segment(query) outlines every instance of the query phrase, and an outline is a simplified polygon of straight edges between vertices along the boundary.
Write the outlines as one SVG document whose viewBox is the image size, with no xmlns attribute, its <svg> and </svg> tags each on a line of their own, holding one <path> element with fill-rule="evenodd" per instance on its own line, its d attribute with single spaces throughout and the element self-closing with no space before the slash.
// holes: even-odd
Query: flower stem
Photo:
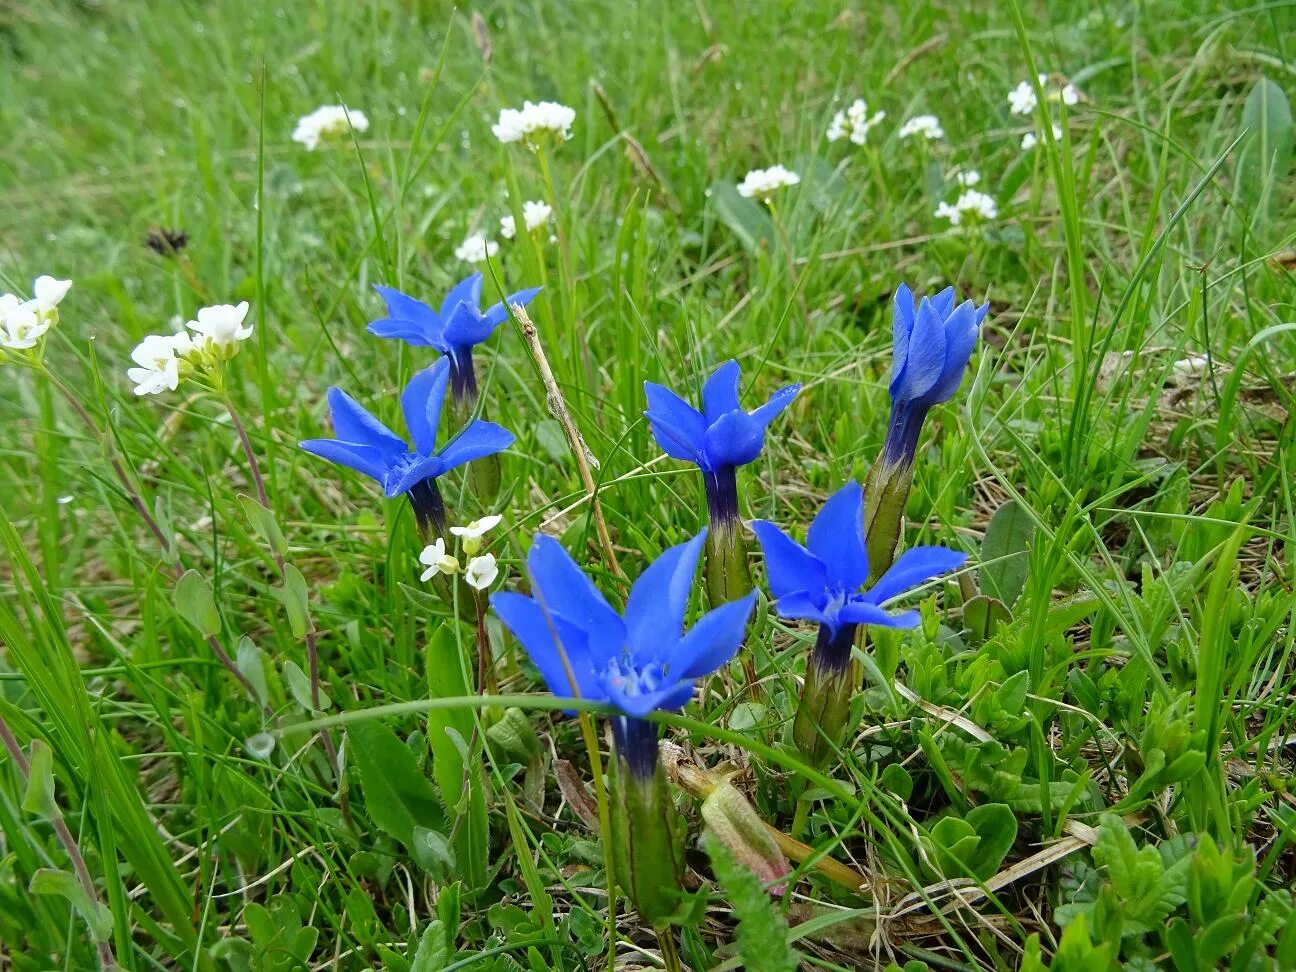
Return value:
<svg viewBox="0 0 1296 972">
<path fill-rule="evenodd" d="M 108 452 L 108 458 L 120 485 L 164 552 L 171 553 L 172 540 L 166 536 L 131 479 L 109 440 L 104 436 L 95 420 L 81 403 L 73 391 L 42 363 L 36 370 L 49 380 L 71 405 L 97 442 L 103 443 Z M 221 646 L 215 635 L 207 637 L 207 642 L 220 663 L 235 677 L 252 699 L 258 698 L 256 692 L 251 683 Z M 177 551 L 171 559 L 173 574 L 178 578 L 183 575 L 184 571 Z M 269 713 L 269 706 L 263 706 L 264 710 Z"/>
<path fill-rule="evenodd" d="M 683 966 L 680 958 L 673 928 L 667 925 L 654 929 L 658 939 L 661 955 L 665 969 L 669 972 L 682 972 Z"/>
<path fill-rule="evenodd" d="M 87 896 L 92 902 L 99 903 L 98 893 L 83 856 L 56 803 L 51 803 L 50 821 L 74 868 L 79 882 Z M 4 718 L 0 715 L 0 738 L 26 786 L 30 776 L 30 764 L 25 754 Z M 109 970 L 118 968 L 111 942 L 106 939 L 95 942 L 101 968 Z"/>
<path fill-rule="evenodd" d="M 239 437 L 256 491 L 258 503 L 265 509 L 273 513 L 258 460 L 245 426 L 231 398 L 225 393 L 223 402 Z M 315 632 L 308 626 L 305 636 L 311 697 L 314 711 L 321 711 L 320 702 L 321 697 L 318 650 Z M 338 759 L 331 733 L 325 729 L 321 734 L 321 741 L 336 778 L 338 771 Z M 272 550 L 281 579 L 286 576 L 286 559 L 278 550 Z"/>
</svg>

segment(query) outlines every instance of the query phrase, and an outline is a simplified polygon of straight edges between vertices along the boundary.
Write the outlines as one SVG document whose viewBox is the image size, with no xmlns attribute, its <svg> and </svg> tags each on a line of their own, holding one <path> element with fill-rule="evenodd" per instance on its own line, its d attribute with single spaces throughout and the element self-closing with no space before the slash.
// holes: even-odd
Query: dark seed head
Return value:
<svg viewBox="0 0 1296 972">
<path fill-rule="evenodd" d="M 144 241 L 146 246 L 158 254 L 165 257 L 174 256 L 186 247 L 188 240 L 187 233 L 182 229 L 171 230 L 159 227 L 153 227 L 149 231 Z"/>
</svg>

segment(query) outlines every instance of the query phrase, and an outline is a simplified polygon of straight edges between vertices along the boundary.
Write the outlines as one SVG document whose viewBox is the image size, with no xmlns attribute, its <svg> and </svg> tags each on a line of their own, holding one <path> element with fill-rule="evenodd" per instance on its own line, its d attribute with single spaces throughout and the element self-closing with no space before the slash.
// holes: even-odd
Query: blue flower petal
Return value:
<svg viewBox="0 0 1296 972">
<path fill-rule="evenodd" d="M 507 296 L 504 301 L 491 306 L 483 315 L 486 320 L 493 327 L 501 323 L 509 317 L 508 309 L 514 305 L 527 306 L 544 288 L 538 287 L 524 289 Z"/>
<path fill-rule="evenodd" d="M 891 386 L 891 395 L 895 395 L 898 380 L 904 369 L 904 364 L 907 358 L 911 332 L 915 324 L 916 302 L 912 291 L 906 283 L 901 283 L 896 289 L 893 299 L 893 356 Z"/>
<path fill-rule="evenodd" d="M 629 680 L 604 675 L 604 688 L 609 702 L 627 715 L 642 719 L 657 710 L 672 711 L 680 709 L 691 700 L 693 692 L 692 681 L 669 682 L 654 691 L 643 691 L 641 686 L 631 685 Z"/>
<path fill-rule="evenodd" d="M 914 328 L 911 334 L 904 366 L 898 379 L 899 389 L 893 391 L 893 396 L 912 401 L 923 397 L 940 380 L 946 362 L 946 340 L 943 320 L 930 299 L 925 298 L 920 302 L 916 315 Z"/>
<path fill-rule="evenodd" d="M 481 272 L 477 271 L 470 274 L 452 287 L 443 300 L 440 311 L 442 319 L 446 319 L 463 302 L 475 309 L 479 308 L 483 277 Z"/>
<path fill-rule="evenodd" d="M 756 409 L 751 413 L 752 417 L 766 428 L 774 418 L 789 406 L 799 393 L 801 389 L 800 383 L 794 383 L 777 390 L 766 403 Z"/>
<path fill-rule="evenodd" d="M 407 455 L 406 460 L 390 469 L 383 481 L 384 494 L 390 499 L 402 495 L 421 482 L 439 475 L 444 471 L 440 459 L 434 456 L 422 456 L 412 453 Z"/>
<path fill-rule="evenodd" d="M 642 665 L 654 660 L 661 661 L 665 650 L 679 641 L 689 598 L 706 534 L 704 529 L 699 535 L 662 553 L 634 582 L 625 607 L 624 616 L 627 635 L 635 663 Z"/>
<path fill-rule="evenodd" d="M 366 330 L 371 334 L 380 338 L 401 340 L 413 346 L 426 347 L 436 347 L 440 350 L 445 350 L 438 331 L 436 335 L 430 335 L 426 329 L 410 321 L 387 318 L 373 321 L 367 325 Z"/>
<path fill-rule="evenodd" d="M 440 415 L 449 379 L 450 362 L 447 358 L 442 357 L 429 367 L 415 374 L 402 392 L 401 405 L 406 424 L 411 436 L 415 451 L 426 456 L 434 453 Z"/>
<path fill-rule="evenodd" d="M 714 422 L 705 430 L 703 454 L 710 468 L 736 467 L 748 464 L 758 458 L 763 447 L 765 426 L 760 420 L 740 410 L 727 413 Z"/>
<path fill-rule="evenodd" d="M 671 457 L 697 463 L 702 462 L 706 424 L 702 415 L 667 388 L 652 382 L 645 382 L 645 391 L 649 407 L 645 413 L 659 447 Z"/>
<path fill-rule="evenodd" d="M 932 578 L 956 569 L 966 561 L 967 554 L 940 546 L 924 546 L 907 549 L 864 596 L 868 602 L 881 605 Z"/>
<path fill-rule="evenodd" d="M 837 613 L 840 620 L 852 623 L 894 628 L 914 628 L 920 623 L 920 614 L 916 611 L 904 611 L 891 614 L 880 607 L 861 598 L 853 598 L 845 603 Z"/>
<path fill-rule="evenodd" d="M 776 598 L 781 598 L 791 593 L 801 591 L 825 591 L 827 584 L 827 572 L 824 564 L 772 523 L 759 520 L 750 525 L 762 547 L 770 592 Z"/>
<path fill-rule="evenodd" d="M 375 284 L 374 289 L 384 301 L 388 310 L 387 317 L 392 320 L 408 322 L 418 330 L 429 343 L 437 340 L 442 324 L 442 319 L 430 306 L 395 289 Z"/>
<path fill-rule="evenodd" d="M 825 602 L 824 592 L 821 588 L 814 591 L 797 591 L 791 592 L 777 599 L 774 606 L 777 614 L 784 619 L 793 620 L 808 620 L 828 625 L 835 630 L 838 626 L 838 612 Z"/>
<path fill-rule="evenodd" d="M 939 316 L 943 319 L 948 317 L 953 309 L 956 296 L 954 286 L 948 286 L 930 299 Z"/>
<path fill-rule="evenodd" d="M 446 343 L 456 348 L 471 348 L 486 341 L 494 332 L 496 325 L 487 320 L 476 307 L 461 302 L 447 317 L 444 331 Z"/>
<path fill-rule="evenodd" d="M 807 544 L 810 551 L 826 568 L 829 581 L 838 591 L 853 592 L 868 579 L 869 566 L 864 536 L 862 490 L 859 484 L 852 479 L 828 499 L 814 519 L 808 531 Z"/>
<path fill-rule="evenodd" d="M 392 454 L 401 454 L 407 451 L 407 444 L 338 387 L 331 387 L 326 394 L 336 438 L 348 442 L 375 447 Z"/>
<path fill-rule="evenodd" d="M 557 697 L 575 697 L 597 701 L 607 701 L 606 693 L 593 667 L 586 633 L 554 612 L 546 613 L 543 607 L 532 598 L 509 592 L 500 592 L 491 596 L 490 601 L 495 612 L 523 646 L 536 666 L 550 691 Z M 577 682 L 573 688 L 572 675 Z"/>
<path fill-rule="evenodd" d="M 927 404 L 934 405 L 949 400 L 957 390 L 963 379 L 978 336 L 978 323 L 977 310 L 971 301 L 966 301 L 951 313 L 945 323 L 946 341 L 946 358 L 943 375 L 925 397 Z"/>
<path fill-rule="evenodd" d="M 704 614 L 674 646 L 667 659 L 667 670 L 672 677 L 694 679 L 714 672 L 731 660 L 743 643 L 747 625 L 756 599 L 756 591 L 744 597 L 724 604 Z"/>
<path fill-rule="evenodd" d="M 703 412 L 708 423 L 713 423 L 723 415 L 739 409 L 739 386 L 741 375 L 740 366 L 736 360 L 730 359 L 720 366 L 706 381 L 702 389 Z"/>
<path fill-rule="evenodd" d="M 620 617 L 557 540 L 538 533 L 526 559 L 533 586 L 533 594 L 547 610 L 560 615 L 586 632 L 591 638 L 590 652 L 596 666 L 600 667 L 606 659 L 620 654 L 626 640 L 625 627 Z"/>
<path fill-rule="evenodd" d="M 443 473 L 473 460 L 500 452 L 510 447 L 514 441 L 514 436 L 510 431 L 494 423 L 478 420 L 474 420 L 438 453 Z"/>
<path fill-rule="evenodd" d="M 382 481 L 388 469 L 387 458 L 383 451 L 375 447 L 332 439 L 312 439 L 301 442 L 300 446 L 303 450 L 332 462 L 358 471 L 380 482 Z"/>
</svg>

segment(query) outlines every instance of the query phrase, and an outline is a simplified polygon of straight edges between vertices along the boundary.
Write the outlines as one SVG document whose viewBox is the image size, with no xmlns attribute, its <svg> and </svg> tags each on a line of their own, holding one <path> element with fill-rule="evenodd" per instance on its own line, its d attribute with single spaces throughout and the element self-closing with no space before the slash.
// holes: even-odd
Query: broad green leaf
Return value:
<svg viewBox="0 0 1296 972">
<path fill-rule="evenodd" d="M 55 800 L 55 781 L 53 773 L 53 749 L 42 739 L 37 738 L 32 740 L 28 779 L 21 807 L 25 812 L 48 819 L 53 817 L 57 811 Z"/>
<path fill-rule="evenodd" d="M 331 700 L 320 688 L 319 695 L 319 707 L 313 705 L 312 691 L 309 676 L 294 662 L 288 659 L 283 666 L 283 673 L 290 692 L 299 705 L 308 711 L 324 711 L 330 708 L 332 704 Z"/>
<path fill-rule="evenodd" d="M 757 252 L 771 248 L 774 240 L 774 224 L 767 210 L 761 203 L 740 195 L 734 182 L 716 181 L 709 188 L 710 202 L 719 218 L 735 235 L 747 250 Z"/>
<path fill-rule="evenodd" d="M 349 757 L 359 772 L 367 812 L 377 828 L 412 848 L 415 826 L 443 832 L 449 829 L 433 786 L 422 773 L 412 753 L 390 728 L 376 722 L 361 722 L 348 727 Z"/>
<path fill-rule="evenodd" d="M 422 868 L 432 874 L 454 874 L 456 858 L 450 843 L 442 833 L 429 828 L 416 825 L 413 829 L 410 845 L 414 857 Z"/>
<path fill-rule="evenodd" d="M 71 872 L 60 870 L 42 868 L 34 872 L 28 887 L 29 894 L 50 894 L 63 897 L 72 905 L 85 921 L 93 938 L 97 941 L 108 940 L 112 930 L 112 913 L 105 905 L 90 896 Z"/>
<path fill-rule="evenodd" d="M 982 565 L 979 573 L 983 593 L 1002 602 L 1010 610 L 1024 589 L 1029 563 L 1029 547 L 1036 531 L 1033 522 L 1015 500 L 1008 500 L 997 509 L 987 527 L 981 548 Z"/>
<path fill-rule="evenodd" d="M 238 494 L 238 500 L 255 532 L 264 540 L 274 553 L 281 557 L 287 556 L 288 545 L 273 511 L 262 506 L 258 500 L 245 494 Z"/>
<path fill-rule="evenodd" d="M 289 563 L 284 568 L 283 584 L 278 594 L 285 608 L 293 635 L 297 638 L 304 638 L 307 632 L 312 630 L 309 611 L 309 595 L 305 579 L 297 567 Z"/>
<path fill-rule="evenodd" d="M 1272 215 L 1276 206 L 1279 187 L 1285 178 L 1290 165 L 1293 145 L 1293 121 L 1290 103 L 1282 88 L 1267 78 L 1261 77 L 1250 92 L 1242 112 L 1242 126 L 1250 133 L 1239 154 L 1238 167 L 1238 194 L 1248 203 L 1256 216 L 1266 218 Z"/>
<path fill-rule="evenodd" d="M 264 705 L 268 700 L 269 695 L 262 654 L 251 638 L 245 635 L 241 638 L 236 651 L 236 666 L 252 686 L 258 701 Z"/>
<path fill-rule="evenodd" d="M 428 925 L 421 936 L 409 972 L 439 972 L 449 964 L 451 953 L 445 926 L 440 919 L 433 919 Z"/>
<path fill-rule="evenodd" d="M 211 637 L 219 633 L 221 626 L 220 618 L 210 584 L 196 569 L 189 569 L 178 579 L 175 591 L 175 602 L 178 613 L 205 637 Z"/>
</svg>

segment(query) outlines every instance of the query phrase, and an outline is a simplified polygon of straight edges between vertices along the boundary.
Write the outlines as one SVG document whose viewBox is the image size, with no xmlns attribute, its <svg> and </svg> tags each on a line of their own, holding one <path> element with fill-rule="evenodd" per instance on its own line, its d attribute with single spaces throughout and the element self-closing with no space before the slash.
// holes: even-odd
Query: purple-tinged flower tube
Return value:
<svg viewBox="0 0 1296 972">
<path fill-rule="evenodd" d="M 869 555 L 864 538 L 862 490 L 853 480 L 828 499 L 810 526 L 805 548 L 772 523 L 757 520 L 751 525 L 764 551 L 770 591 L 778 614 L 785 619 L 813 620 L 819 624 L 818 638 L 807 665 L 807 673 L 794 726 L 794 739 L 799 749 L 815 763 L 821 763 L 843 742 L 849 729 L 849 707 L 860 680 L 852 674 L 851 651 L 860 624 L 910 629 L 920 622 L 916 610 L 890 614 L 882 605 L 929 579 L 961 566 L 967 555 L 938 546 L 910 548 L 872 586 L 865 586 L 870 576 Z"/>
</svg>

